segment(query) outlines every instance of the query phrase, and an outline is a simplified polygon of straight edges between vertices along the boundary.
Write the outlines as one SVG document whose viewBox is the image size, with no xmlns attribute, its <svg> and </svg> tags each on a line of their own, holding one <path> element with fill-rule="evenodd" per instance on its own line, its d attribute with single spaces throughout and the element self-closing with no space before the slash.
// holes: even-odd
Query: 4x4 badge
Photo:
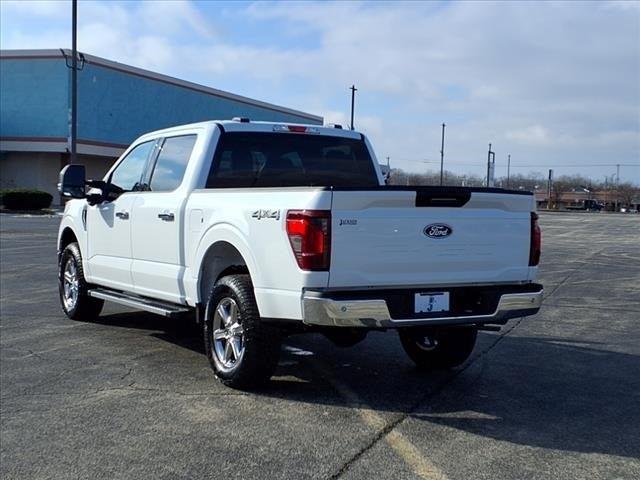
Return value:
<svg viewBox="0 0 640 480">
<path fill-rule="evenodd" d="M 251 216 L 259 220 L 265 218 L 273 219 L 278 220 L 280 219 L 280 210 L 259 209 L 259 210 L 254 211 Z"/>
</svg>

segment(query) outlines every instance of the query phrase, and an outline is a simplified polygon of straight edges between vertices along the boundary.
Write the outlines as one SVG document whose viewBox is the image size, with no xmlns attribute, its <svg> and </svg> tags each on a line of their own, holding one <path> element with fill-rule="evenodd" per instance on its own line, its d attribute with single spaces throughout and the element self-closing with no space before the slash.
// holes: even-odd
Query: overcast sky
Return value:
<svg viewBox="0 0 640 480">
<path fill-rule="evenodd" d="M 272 3 L 80 1 L 78 50 L 228 91 L 322 115 L 327 122 L 348 124 L 351 84 L 357 85 L 356 126 L 370 136 L 381 162 L 389 155 L 393 166 L 415 171 L 439 168 L 441 123 L 446 122 L 445 162 L 448 169 L 462 173 L 484 173 L 488 143 L 494 144 L 498 175 L 506 174 L 507 153 L 512 155 L 512 173 L 544 172 L 551 167 L 558 174 L 580 173 L 601 181 L 615 172 L 617 163 L 621 163 L 621 179 L 640 183 L 640 2 L 472 2 Z M 0 1 L 0 41 L 2 49 L 70 48 L 70 2 Z"/>
</svg>

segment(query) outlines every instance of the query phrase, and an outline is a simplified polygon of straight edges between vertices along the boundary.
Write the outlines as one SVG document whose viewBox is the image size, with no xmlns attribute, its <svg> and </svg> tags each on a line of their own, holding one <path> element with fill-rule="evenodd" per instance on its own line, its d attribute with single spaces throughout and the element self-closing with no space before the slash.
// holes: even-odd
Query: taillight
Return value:
<svg viewBox="0 0 640 480">
<path fill-rule="evenodd" d="M 303 270 L 318 271 L 325 271 L 329 269 L 330 261 L 330 232 L 331 216 L 329 210 L 291 210 L 287 212 L 286 227 L 288 237 L 299 267 Z"/>
<path fill-rule="evenodd" d="M 541 230 L 538 224 L 538 216 L 536 212 L 531 212 L 531 236 L 530 245 L 529 266 L 537 266 L 539 263 L 541 252 Z"/>
</svg>

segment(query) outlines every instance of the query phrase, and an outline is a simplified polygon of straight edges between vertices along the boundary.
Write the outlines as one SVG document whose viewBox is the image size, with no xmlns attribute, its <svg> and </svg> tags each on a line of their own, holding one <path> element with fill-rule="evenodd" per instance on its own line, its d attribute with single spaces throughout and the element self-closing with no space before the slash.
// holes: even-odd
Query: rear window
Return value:
<svg viewBox="0 0 640 480">
<path fill-rule="evenodd" d="M 171 191 L 177 188 L 182 182 L 185 170 L 190 158 L 197 136 L 195 135 L 183 135 L 185 136 L 167 137 L 163 143 L 150 180 L 150 191 Z"/>
<path fill-rule="evenodd" d="M 207 181 L 206 188 L 227 187 L 273 187 L 306 186 L 366 187 L 379 185 L 372 160 L 364 141 L 338 137 L 307 134 L 239 132 L 230 132 L 223 135 L 217 149 Z"/>
</svg>

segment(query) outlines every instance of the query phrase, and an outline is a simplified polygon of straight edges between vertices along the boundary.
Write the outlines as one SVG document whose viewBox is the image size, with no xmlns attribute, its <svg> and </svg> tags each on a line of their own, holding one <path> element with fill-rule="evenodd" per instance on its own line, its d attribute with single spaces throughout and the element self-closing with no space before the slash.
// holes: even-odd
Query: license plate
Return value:
<svg viewBox="0 0 640 480">
<path fill-rule="evenodd" d="M 415 313 L 425 313 L 444 312 L 449 311 L 449 292 L 432 292 L 428 293 L 415 293 Z"/>
</svg>

